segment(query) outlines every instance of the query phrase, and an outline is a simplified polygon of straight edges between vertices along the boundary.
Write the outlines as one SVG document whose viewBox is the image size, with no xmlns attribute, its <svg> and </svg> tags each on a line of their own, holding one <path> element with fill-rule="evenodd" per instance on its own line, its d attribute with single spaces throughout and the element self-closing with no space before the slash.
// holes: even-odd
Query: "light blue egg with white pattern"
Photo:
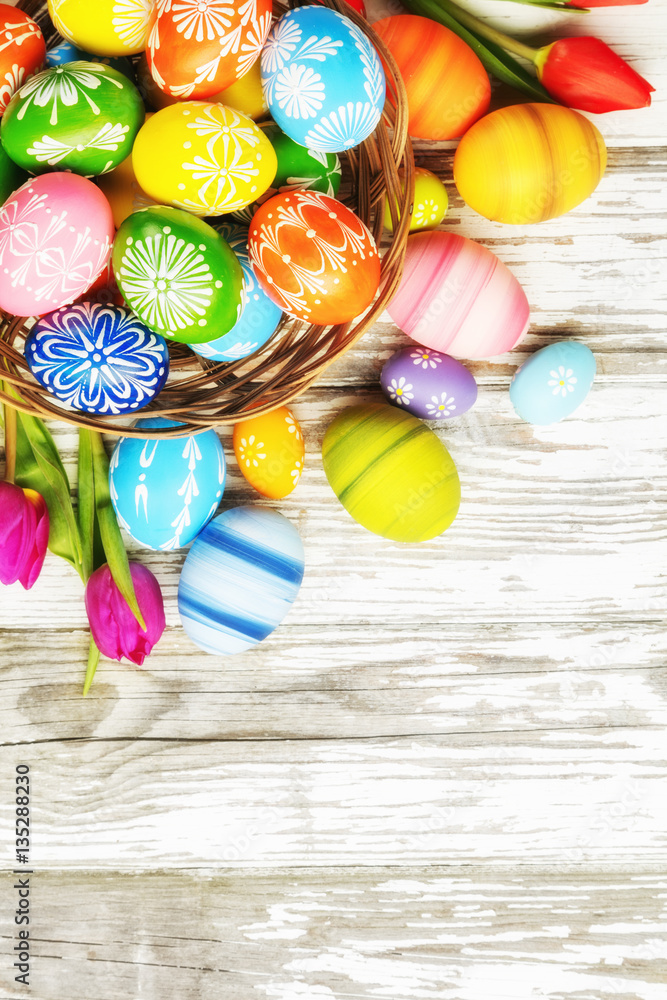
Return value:
<svg viewBox="0 0 667 1000">
<path fill-rule="evenodd" d="M 250 648 L 265 639 L 283 620 L 298 595 L 304 572 L 304 551 L 299 532 L 288 519 L 273 509 L 260 506 L 230 508 L 210 522 L 195 541 L 184 563 L 178 587 L 178 606 L 182 624 L 192 641 L 204 651 L 219 655 L 236 653 Z"/>
<path fill-rule="evenodd" d="M 385 99 L 385 75 L 378 53 L 366 35 L 348 18 L 331 9 L 318 5 L 297 8 L 282 15 L 273 26 L 261 54 L 261 73 L 264 96 L 273 119 L 294 142 L 314 150 L 337 153 L 359 145 L 374 131 L 380 119 Z"/>
<path fill-rule="evenodd" d="M 550 425 L 568 417 L 583 403 L 591 388 L 596 370 L 595 358 L 589 348 L 581 343 L 573 341 L 562 341 L 547 346 L 537 351 L 517 370 L 510 385 L 510 399 L 518 416 L 529 423 L 539 425 Z"/>
<path fill-rule="evenodd" d="M 229 245 L 238 259 L 243 272 L 243 311 L 238 321 L 228 333 L 212 341 L 190 345 L 193 351 L 202 357 L 216 362 L 229 362 L 246 357 L 265 344 L 278 327 L 283 315 L 282 311 L 266 294 L 259 284 L 250 264 L 248 245 L 248 229 L 228 222 L 209 220 L 209 224 L 218 232 Z"/>
<path fill-rule="evenodd" d="M 186 545 L 194 539 L 214 515 L 223 496 L 226 470 L 223 448 L 215 431 L 211 429 L 184 437 L 170 438 L 147 438 L 123 437 L 118 440 L 110 460 L 109 484 L 112 503 L 119 523 L 135 541 L 146 547 L 157 550 L 172 550 Z M 179 422 L 156 417 L 138 420 L 135 427 L 147 430 L 178 426 Z"/>
</svg>

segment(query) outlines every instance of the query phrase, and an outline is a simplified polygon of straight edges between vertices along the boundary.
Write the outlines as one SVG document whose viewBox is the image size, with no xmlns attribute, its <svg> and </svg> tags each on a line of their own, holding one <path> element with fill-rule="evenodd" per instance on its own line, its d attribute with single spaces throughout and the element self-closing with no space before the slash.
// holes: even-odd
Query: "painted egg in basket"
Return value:
<svg viewBox="0 0 667 1000">
<path fill-rule="evenodd" d="M 57 172 L 33 178 L 12 194 L 0 210 L 0 308 L 18 316 L 43 315 L 73 301 L 92 285 L 108 261 L 114 232 L 112 213 L 106 198 L 90 180 L 74 174 Z"/>
<path fill-rule="evenodd" d="M 41 30 L 35 21 L 25 13 L 10 4 L 0 3 L 0 117 L 2 116 L 11 98 L 33 73 L 42 68 L 46 56 L 46 46 Z"/>
<path fill-rule="evenodd" d="M 318 6 L 306 6 L 289 11 L 276 21 L 262 51 L 261 64 L 264 93 L 272 118 L 296 142 L 309 148 L 329 152 L 339 152 L 357 146 L 374 131 L 380 119 L 385 99 L 385 76 L 378 53 L 365 34 L 346 17 L 330 9 Z"/>
<path fill-rule="evenodd" d="M 135 213 L 126 218 L 117 233 L 113 250 L 113 268 L 118 285 L 128 304 L 149 328 L 167 338 L 187 343 L 206 342 L 229 332 L 238 320 L 242 309 L 243 271 L 230 247 L 212 227 L 186 212 L 165 206 L 155 206 Z"/>
<path fill-rule="evenodd" d="M 214 514 L 223 495 L 225 480 L 225 462 L 223 449 L 217 434 L 211 429 L 184 437 L 139 438 L 131 437 L 119 438 L 111 457 L 109 482 L 112 503 L 120 524 L 138 543 L 153 549 L 169 550 L 185 546 L 198 534 Z M 178 426 L 177 422 L 158 417 L 140 419 L 135 426 L 147 430 Z"/>
<path fill-rule="evenodd" d="M 547 346 L 534 353 L 516 372 L 510 385 L 510 399 L 518 416 L 531 424 L 548 425 L 558 422 L 571 414 L 583 403 L 591 388 L 596 370 L 595 357 L 587 346 L 575 341 L 561 341 Z"/>
<path fill-rule="evenodd" d="M 210 103 L 188 101 L 158 110 L 141 128 L 133 148 L 133 164 L 137 180 L 146 194 L 158 202 L 170 204 L 201 216 L 223 214 L 245 206 L 256 200 L 270 186 L 276 171 L 276 156 L 268 139 L 251 119 L 229 108 Z"/>
<path fill-rule="evenodd" d="M 195 644 L 205 651 L 215 654 L 233 654 L 248 649 L 265 639 L 283 620 L 298 595 L 304 572 L 304 549 L 298 531 L 290 521 L 277 511 L 261 506 L 230 508 L 211 521 L 195 541 L 185 560 L 178 587 L 178 608 L 184 629 Z"/>
<path fill-rule="evenodd" d="M 114 168 L 130 153 L 136 135 L 145 118 L 143 103 L 136 88 L 123 74 L 102 63 L 79 61 L 45 70 L 28 81 L 13 97 L 2 119 L 2 140 L 9 155 L 20 165 L 34 174 L 53 169 L 68 170 L 88 176 L 98 175 Z"/>
<path fill-rule="evenodd" d="M 259 208 L 252 221 L 249 238 L 250 256 L 257 277 L 268 295 L 290 315 L 317 325 L 346 323 L 362 313 L 372 302 L 380 282 L 380 261 L 373 237 L 361 220 L 341 202 L 317 192 L 299 190 L 274 196 Z"/>
<path fill-rule="evenodd" d="M 225 222 L 213 224 L 213 228 L 223 237 L 233 250 L 243 270 L 243 294 L 244 302 L 243 311 L 237 322 L 229 333 L 209 342 L 191 345 L 193 351 L 203 357 L 217 362 L 227 362 L 248 356 L 264 344 L 277 328 L 283 315 L 281 310 L 266 294 L 258 282 L 250 263 L 248 247 L 248 229 Z"/>
<path fill-rule="evenodd" d="M 194 2 L 158 4 L 149 35 L 146 53 L 151 74 L 160 88 L 168 94 L 180 98 L 207 98 L 228 87 L 243 76 L 258 58 L 270 28 L 272 0 L 247 0 L 233 4 L 212 0 Z"/>
<path fill-rule="evenodd" d="M 291 493 L 298 483 L 303 470 L 305 454 L 304 438 L 300 426 L 293 413 L 286 407 L 280 407 L 268 413 L 238 422 L 234 425 L 233 442 L 234 451 L 240 470 L 248 482 L 261 494 L 271 499 L 282 499 Z"/>
<path fill-rule="evenodd" d="M 488 358 L 510 350 L 525 336 L 529 323 L 529 306 L 523 289 L 509 269 L 486 247 L 452 232 L 428 231 L 413 234 L 408 238 L 403 275 L 397 292 L 388 306 L 388 313 L 399 328 L 418 343 L 441 352 L 464 358 Z"/>
<path fill-rule="evenodd" d="M 136 54 L 144 49 L 147 41 L 150 19 L 155 0 L 66 0 L 48 0 L 49 13 L 56 28 L 62 36 L 85 50 L 101 55 L 115 56 Z"/>
<path fill-rule="evenodd" d="M 423 419 L 430 420 L 441 420 L 462 415 L 474 405 L 477 397 L 477 385 L 473 376 L 458 360 L 428 348 L 422 348 L 415 345 L 397 351 L 383 366 L 380 381 L 385 396 L 394 404 Z"/>
<path fill-rule="evenodd" d="M 25 344 L 25 356 L 32 374 L 52 394 L 73 409 L 100 414 L 117 414 L 134 411 L 148 404 L 165 385 L 169 369 L 168 347 L 164 339 L 146 328 L 130 311 L 120 306 L 87 302 L 75 305 L 66 306 L 41 318 L 31 330 Z"/>
</svg>

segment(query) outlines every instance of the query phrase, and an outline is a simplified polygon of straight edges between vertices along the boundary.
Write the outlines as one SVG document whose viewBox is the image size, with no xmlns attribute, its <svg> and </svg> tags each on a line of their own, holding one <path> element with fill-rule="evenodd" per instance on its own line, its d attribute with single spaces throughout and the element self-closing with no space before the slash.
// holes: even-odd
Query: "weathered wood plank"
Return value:
<svg viewBox="0 0 667 1000">
<path fill-rule="evenodd" d="M 381 740 L 203 740 L 195 727 L 189 741 L 75 738 L 2 749 L 0 761 L 4 793 L 0 802 L 2 844 L 10 844 L 10 786 L 15 763 L 26 761 L 32 771 L 32 865 L 37 869 L 83 868 L 140 870 L 185 867 L 369 864 L 434 864 L 533 863 L 546 865 L 566 862 L 664 864 L 667 858 L 664 804 L 667 787 L 664 728 L 620 728 L 411 737 Z"/>
<path fill-rule="evenodd" d="M 535 870 L 525 866 L 518 870 L 383 869 L 291 870 L 243 875 L 216 872 L 200 876 L 187 872 L 135 876 L 89 872 L 36 874 L 31 878 L 34 924 L 31 934 L 34 949 L 30 994 L 43 1000 L 125 1000 L 129 997 L 235 1000 L 317 1000 L 336 997 L 465 1000 L 492 998 L 566 1000 L 663 1000 L 667 966 L 666 882 L 663 873 L 643 870 L 633 874 L 581 869 Z M 0 993 L 9 1000 L 22 1000 L 25 993 L 4 964 L 0 972 Z M 13 943 L 14 929 L 3 931 L 5 956 Z"/>
<path fill-rule="evenodd" d="M 80 696 L 88 643 L 87 632 L 0 633 L 2 652 L 0 730 L 8 741 L 29 744 L 73 736 L 90 738 L 235 739 L 331 738 L 339 740 L 425 734 L 551 731 L 621 726 L 638 728 L 667 725 L 667 639 L 661 626 L 461 626 L 377 629 L 285 626 L 256 650 L 225 660 L 200 654 L 180 629 L 170 629 L 141 670 L 103 659 L 91 693 L 85 701 Z"/>
</svg>

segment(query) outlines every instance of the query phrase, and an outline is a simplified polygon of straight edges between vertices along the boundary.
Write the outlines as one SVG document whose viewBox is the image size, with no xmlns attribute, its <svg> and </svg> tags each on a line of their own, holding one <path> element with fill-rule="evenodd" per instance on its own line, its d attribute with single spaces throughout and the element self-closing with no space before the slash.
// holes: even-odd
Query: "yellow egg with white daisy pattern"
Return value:
<svg viewBox="0 0 667 1000">
<path fill-rule="evenodd" d="M 234 425 L 233 442 L 234 451 L 241 472 L 254 489 L 262 495 L 272 499 L 281 499 L 291 493 L 299 482 L 304 467 L 305 451 L 303 435 L 297 419 L 289 409 L 283 406 L 269 413 L 240 422 Z"/>
<path fill-rule="evenodd" d="M 269 140 L 252 119 L 231 108 L 211 103 L 188 101 L 160 109 L 141 128 L 134 142 L 132 161 L 138 183 L 148 196 L 158 202 L 180 208 L 200 216 L 216 216 L 242 208 L 255 201 L 268 189 L 277 171 L 276 155 Z"/>
<path fill-rule="evenodd" d="M 88 52 L 104 56 L 119 56 L 139 53 L 146 48 L 150 18 L 154 4 L 152 0 L 68 0 L 48 0 L 48 10 L 55 27 L 62 36 Z"/>
<path fill-rule="evenodd" d="M 442 222 L 445 217 L 448 206 L 448 198 L 447 191 L 442 181 L 432 171 L 418 166 L 415 170 L 415 187 L 412 218 L 410 225 L 410 232 L 435 228 Z M 393 232 L 393 228 L 388 200 L 385 205 L 384 223 L 385 227 L 389 232 Z M 404 174 L 400 170 L 399 175 L 403 191 L 405 187 Z"/>
</svg>

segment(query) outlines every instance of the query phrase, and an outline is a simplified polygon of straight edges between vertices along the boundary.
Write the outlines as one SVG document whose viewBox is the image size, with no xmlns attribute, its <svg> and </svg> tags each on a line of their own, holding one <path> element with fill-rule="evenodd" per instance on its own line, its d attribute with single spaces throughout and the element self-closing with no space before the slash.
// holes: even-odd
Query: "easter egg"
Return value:
<svg viewBox="0 0 667 1000">
<path fill-rule="evenodd" d="M 424 541 L 438 536 L 450 526 L 457 514 L 460 502 L 460 482 L 453 460 L 435 434 L 417 418 L 394 407 L 383 404 L 367 404 L 345 408 L 329 425 L 323 440 L 322 455 L 325 474 L 334 493 L 351 516 L 366 529 L 386 538 L 402 542 Z"/>
<path fill-rule="evenodd" d="M 143 190 L 156 201 L 183 208 L 197 215 L 220 215 L 244 206 L 257 199 L 270 185 L 276 172 L 276 156 L 268 139 L 251 119 L 221 105 L 198 102 L 185 102 L 158 110 L 142 127 L 135 141 L 133 152 L 133 164 L 137 179 Z"/>
<path fill-rule="evenodd" d="M 10 100 L 31 75 L 43 67 L 46 55 L 46 46 L 41 30 L 35 21 L 24 12 L 9 4 L 0 3 L 0 116 L 1 118 Z"/>
<path fill-rule="evenodd" d="M 100 174 L 114 168 L 130 153 L 136 135 L 145 117 L 143 104 L 136 88 L 123 74 L 102 63 L 72 62 L 59 67 L 47 69 L 30 79 L 13 97 L 2 119 L 2 140 L 8 153 L 19 165 L 36 174 L 52 169 L 68 170 L 88 176 Z"/>
<path fill-rule="evenodd" d="M 530 424 L 547 425 L 560 421 L 574 412 L 586 398 L 592 385 L 596 370 L 595 358 L 590 349 L 583 344 L 573 341 L 560 341 L 538 350 L 517 370 L 510 385 L 510 399 L 518 416 Z"/>
<path fill-rule="evenodd" d="M 339 201 L 317 192 L 298 190 L 274 196 L 259 208 L 252 221 L 249 237 L 250 258 L 258 280 L 269 296 L 290 315 L 316 325 L 336 324 L 351 321 L 370 305 L 378 288 L 380 279 L 380 261 L 372 235 L 358 217 Z"/>
<path fill-rule="evenodd" d="M 146 47 L 151 13 L 155 0 L 97 0 L 93 3 L 88 0 L 48 0 L 49 13 L 58 32 L 66 39 L 86 50 L 101 55 L 110 56 L 131 55 L 141 51 Z"/>
<path fill-rule="evenodd" d="M 223 494 L 225 481 L 225 457 L 220 440 L 212 429 L 185 437 L 169 438 L 145 438 L 123 437 L 117 442 L 110 460 L 109 486 L 112 503 L 119 523 L 135 541 L 151 549 L 170 550 L 184 546 L 194 539 L 215 513 Z M 147 430 L 178 426 L 178 422 L 157 417 L 138 420 L 135 427 Z"/>
<path fill-rule="evenodd" d="M 587 118 L 571 109 L 552 104 L 526 104 L 498 109 L 472 127 L 459 144 L 454 159 L 454 179 L 460 195 L 469 206 L 490 220 L 513 224 L 535 223 L 562 215 L 581 203 L 594 191 L 603 175 L 606 167 L 606 148 L 600 132 Z"/>
<path fill-rule="evenodd" d="M 243 273 L 243 312 L 233 328 L 223 336 L 205 343 L 191 345 L 193 351 L 203 357 L 213 361 L 226 362 L 246 357 L 265 344 L 277 328 L 282 318 L 282 311 L 266 294 L 260 285 L 252 269 L 249 258 L 247 229 L 228 223 L 218 223 L 213 226 L 233 250 L 241 266 Z"/>
<path fill-rule="evenodd" d="M 107 263 L 114 234 L 112 214 L 106 198 L 91 181 L 74 174 L 52 173 L 31 179 L 9 197 L 0 212 L 0 308 L 19 316 L 42 315 L 71 302 L 89 288 Z"/>
<path fill-rule="evenodd" d="M 103 192 L 108 200 L 113 214 L 114 224 L 118 229 L 128 216 L 144 208 L 156 206 L 156 202 L 147 196 L 138 183 L 133 166 L 131 153 L 113 171 L 100 176 L 97 182 L 99 187 Z"/>
<path fill-rule="evenodd" d="M 446 140 L 459 137 L 488 110 L 491 91 L 489 78 L 480 60 L 470 47 L 452 31 L 428 18 L 409 14 L 393 16 L 376 21 L 372 26 L 396 60 L 407 91 L 409 120 L 407 129 L 412 137 L 432 140 Z M 394 105 L 393 95 L 389 91 L 388 99 Z"/>
<path fill-rule="evenodd" d="M 432 229 L 439 225 L 445 217 L 448 205 L 448 197 L 446 189 L 442 181 L 433 173 L 425 168 L 415 167 L 415 185 L 412 216 L 410 224 L 410 232 Z M 384 223 L 389 232 L 394 232 L 388 198 L 385 206 Z M 405 191 L 405 183 L 404 174 L 400 170 L 401 189 Z"/>
<path fill-rule="evenodd" d="M 129 310 L 119 306 L 88 302 L 77 305 L 66 306 L 41 318 L 31 330 L 25 344 L 25 356 L 32 374 L 54 396 L 73 409 L 100 414 L 118 414 L 139 409 L 152 401 L 165 384 L 169 369 L 168 348 L 163 338 L 147 329 Z"/>
<path fill-rule="evenodd" d="M 233 213 L 235 218 L 249 225 L 259 205 L 275 194 L 297 189 L 319 191 L 332 197 L 336 196 L 340 187 L 342 172 L 338 154 L 309 149 L 294 142 L 275 123 L 271 122 L 262 126 L 263 132 L 269 139 L 277 157 L 277 168 L 275 176 L 269 189 L 255 202 Z"/>
<path fill-rule="evenodd" d="M 248 482 L 263 496 L 273 499 L 282 499 L 294 490 L 302 474 L 305 454 L 304 441 L 300 426 L 294 415 L 288 408 L 283 406 L 266 414 L 238 422 L 234 425 L 233 440 L 234 451 L 240 470 Z"/>
<path fill-rule="evenodd" d="M 477 385 L 473 376 L 461 363 L 453 358 L 427 348 L 417 348 L 413 346 L 398 350 L 383 366 L 380 378 L 380 384 L 385 395 L 391 402 L 418 417 L 428 420 L 441 420 L 462 415 L 474 405 L 477 397 Z"/>
<path fill-rule="evenodd" d="M 488 358 L 510 350 L 525 336 L 529 323 L 529 306 L 522 287 L 506 266 L 488 249 L 453 232 L 431 231 L 412 235 L 408 240 L 403 275 L 397 293 L 387 307 L 389 315 L 399 328 L 419 344 L 457 357 Z"/>
<path fill-rule="evenodd" d="M 251 648 L 269 635 L 283 620 L 298 595 L 304 572 L 304 550 L 298 531 L 289 520 L 275 510 L 259 506 L 229 508 L 211 521 L 195 541 L 186 558 L 179 581 L 178 606 L 182 624 L 190 639 L 204 651 L 219 655 L 232 654 Z"/>
<path fill-rule="evenodd" d="M 296 142 L 311 149 L 327 152 L 339 152 L 359 145 L 374 131 L 380 119 L 385 99 L 385 76 L 379 56 L 367 36 L 346 17 L 328 8 L 317 6 L 307 6 L 288 11 L 275 22 L 261 55 L 261 72 L 266 101 L 273 119 Z"/>
<path fill-rule="evenodd" d="M 272 7 L 271 0 L 262 0 L 233 4 L 212 0 L 158 4 L 149 35 L 146 53 L 151 74 L 162 90 L 175 97 L 208 98 L 241 78 L 258 58 L 270 28 Z"/>
<path fill-rule="evenodd" d="M 214 339 L 229 331 L 238 320 L 242 307 L 243 271 L 232 250 L 219 234 L 203 221 L 180 210 L 164 206 L 154 206 L 127 217 L 117 232 L 113 250 L 114 273 L 119 287 L 128 304 L 149 328 L 165 337 L 186 343 L 196 343 Z"/>
<path fill-rule="evenodd" d="M 6 153 L 0 139 L 0 206 L 4 203 L 11 193 L 20 187 L 28 178 L 27 173 L 15 163 Z"/>
<path fill-rule="evenodd" d="M 120 72 L 134 83 L 134 73 L 132 65 L 129 59 L 125 57 L 102 56 L 87 52 L 67 40 L 62 42 L 48 50 L 46 57 L 46 67 L 55 67 L 76 61 L 102 62 Z"/>
</svg>

